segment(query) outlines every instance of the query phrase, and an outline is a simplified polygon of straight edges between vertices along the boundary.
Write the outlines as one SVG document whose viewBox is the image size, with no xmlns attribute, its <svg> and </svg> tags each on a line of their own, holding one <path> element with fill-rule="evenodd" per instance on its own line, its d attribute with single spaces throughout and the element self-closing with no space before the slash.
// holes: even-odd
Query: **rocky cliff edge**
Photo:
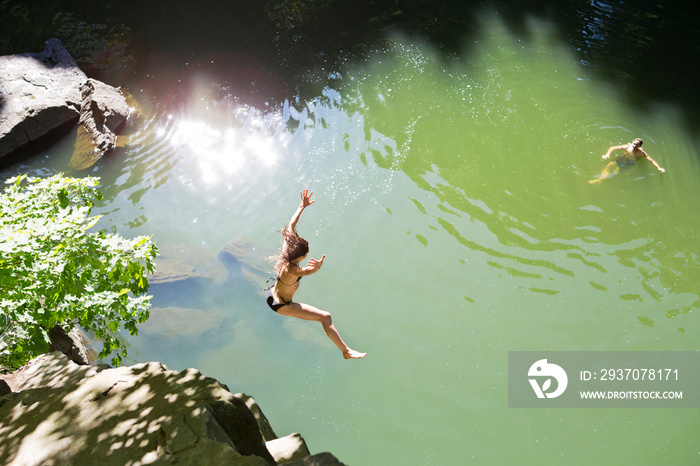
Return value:
<svg viewBox="0 0 700 466">
<path fill-rule="evenodd" d="M 330 452 L 311 456 L 303 439 L 298 433 L 278 439 L 268 421 L 254 400 L 243 394 L 232 394 L 225 386 L 193 369 L 170 371 L 162 364 L 153 362 L 115 368 L 105 365 L 78 365 L 59 351 L 38 357 L 10 375 L 3 376 L 4 394 L 0 390 L 0 465 L 135 465 L 158 464 L 255 465 L 277 464 L 330 466 L 342 464 Z"/>
</svg>

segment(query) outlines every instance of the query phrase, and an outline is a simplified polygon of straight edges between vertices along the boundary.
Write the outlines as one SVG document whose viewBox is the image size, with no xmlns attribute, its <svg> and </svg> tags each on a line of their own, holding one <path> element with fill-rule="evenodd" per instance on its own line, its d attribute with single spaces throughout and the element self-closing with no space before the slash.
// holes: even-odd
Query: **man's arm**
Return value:
<svg viewBox="0 0 700 466">
<path fill-rule="evenodd" d="M 659 172 L 664 173 L 665 171 L 665 169 L 661 167 L 660 166 L 657 162 L 653 159 L 644 151 L 640 149 L 643 154 L 647 160 L 651 162 L 658 170 Z"/>
<path fill-rule="evenodd" d="M 627 148 L 627 145 L 621 145 L 617 146 L 613 146 L 608 149 L 607 153 L 602 156 L 602 159 L 606 159 L 609 158 L 613 151 L 614 152 L 616 150 L 622 150 Z"/>
</svg>

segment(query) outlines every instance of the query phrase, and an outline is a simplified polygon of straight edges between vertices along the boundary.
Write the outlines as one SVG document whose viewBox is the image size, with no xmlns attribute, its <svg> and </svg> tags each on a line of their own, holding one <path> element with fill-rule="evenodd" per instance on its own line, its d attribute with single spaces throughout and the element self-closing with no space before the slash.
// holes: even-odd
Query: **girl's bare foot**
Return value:
<svg viewBox="0 0 700 466">
<path fill-rule="evenodd" d="M 361 353 L 351 349 L 348 349 L 348 351 L 343 353 L 344 358 L 347 359 L 356 359 L 363 358 L 368 353 Z"/>
</svg>

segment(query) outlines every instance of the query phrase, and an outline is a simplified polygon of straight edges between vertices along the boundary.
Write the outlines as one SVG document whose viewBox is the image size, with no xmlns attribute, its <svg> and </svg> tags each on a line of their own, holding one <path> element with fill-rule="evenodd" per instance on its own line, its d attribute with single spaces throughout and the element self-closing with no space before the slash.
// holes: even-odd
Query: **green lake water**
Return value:
<svg viewBox="0 0 700 466">
<path fill-rule="evenodd" d="M 697 135 L 688 133 L 676 108 L 653 103 L 643 111 L 629 106 L 616 88 L 594 77 L 547 23 L 531 20 L 525 34 L 513 35 L 496 15 L 485 15 L 461 58 L 445 61 L 425 43 L 396 36 L 390 52 L 377 52 L 336 72 L 318 97 L 257 108 L 239 105 L 220 88 L 213 98 L 209 79 L 192 68 L 193 90 L 179 111 L 154 111 L 137 127 L 126 148 L 106 157 L 86 173 L 102 177 L 106 201 L 100 226 L 128 236 L 151 234 L 165 257 L 184 260 L 215 279 L 196 287 L 152 288 L 154 307 L 174 306 L 202 311 L 190 335 L 151 328 L 137 337 L 128 337 L 130 362 L 158 360 L 177 371 L 191 366 L 258 401 L 279 436 L 300 431 L 312 452 L 331 451 L 344 463 L 355 465 L 542 464 L 697 464 L 700 457 L 700 411 L 691 409 L 508 409 L 508 350 L 599 351 L 696 350 L 700 344 L 699 292 L 700 158 Z M 296 299 L 330 311 L 338 330 L 352 348 L 369 353 L 362 361 L 345 361 L 317 324 L 276 315 L 264 303 L 262 285 L 241 275 L 222 281 L 216 252 L 239 235 L 260 244 L 259 256 L 274 253 L 280 244 L 279 231 L 298 206 L 300 189 L 311 188 L 316 202 L 304 213 L 297 230 L 310 241 L 312 258 L 327 254 L 322 271 L 303 280 Z M 610 146 L 629 142 L 636 137 L 644 138 L 644 149 L 667 170 L 663 175 L 645 160 L 598 185 L 588 184 L 607 164 L 600 157 Z M 5 177 L 22 172 L 43 175 L 67 170 L 73 139 L 69 136 L 44 155 L 3 171 Z"/>
</svg>

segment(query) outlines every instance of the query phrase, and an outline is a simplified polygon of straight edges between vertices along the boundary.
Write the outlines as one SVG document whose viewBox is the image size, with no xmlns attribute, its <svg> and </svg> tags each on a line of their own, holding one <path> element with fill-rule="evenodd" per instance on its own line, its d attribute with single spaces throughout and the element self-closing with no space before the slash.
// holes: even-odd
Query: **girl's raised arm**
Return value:
<svg viewBox="0 0 700 466">
<path fill-rule="evenodd" d="M 289 231 L 295 231 L 296 225 L 304 209 L 314 203 L 316 201 L 310 199 L 314 192 L 309 192 L 309 189 L 305 189 L 300 192 L 301 198 L 301 203 L 300 205 L 292 217 L 289 224 Z"/>
</svg>

